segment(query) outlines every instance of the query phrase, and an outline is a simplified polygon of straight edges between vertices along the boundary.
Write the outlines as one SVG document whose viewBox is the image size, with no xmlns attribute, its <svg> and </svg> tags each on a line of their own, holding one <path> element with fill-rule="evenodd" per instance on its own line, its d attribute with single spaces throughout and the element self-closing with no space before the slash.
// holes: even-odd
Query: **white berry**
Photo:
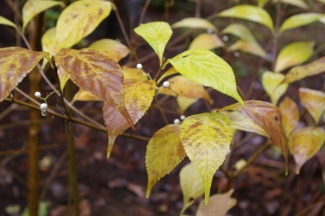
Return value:
<svg viewBox="0 0 325 216">
<path fill-rule="evenodd" d="M 168 81 L 164 81 L 163 84 L 164 89 L 165 88 L 169 88 L 170 86 L 170 82 Z"/>
<path fill-rule="evenodd" d="M 235 53 L 234 51 L 234 56 L 237 57 L 241 56 L 240 55 L 240 53 L 236 51 Z"/>
<path fill-rule="evenodd" d="M 37 91 L 37 92 L 34 93 L 34 96 L 38 98 L 42 97 L 41 96 L 41 93 Z"/>
<path fill-rule="evenodd" d="M 229 38 L 228 37 L 227 35 L 224 35 L 222 38 L 223 41 L 227 42 Z"/>
<path fill-rule="evenodd" d="M 180 118 L 182 120 L 184 120 L 186 118 L 185 115 L 181 115 Z"/>
<path fill-rule="evenodd" d="M 174 124 L 179 124 L 180 122 L 180 120 L 179 119 L 175 119 L 174 122 Z"/>
<path fill-rule="evenodd" d="M 48 107 L 49 106 L 45 103 L 41 103 L 43 104 L 40 104 L 40 109 L 42 112 L 47 111 Z"/>
<path fill-rule="evenodd" d="M 214 29 L 212 28 L 208 28 L 207 31 L 208 34 L 212 34 L 214 31 Z"/>
<path fill-rule="evenodd" d="M 138 63 L 136 66 L 137 69 L 142 69 L 142 67 L 143 67 L 141 63 Z"/>
</svg>

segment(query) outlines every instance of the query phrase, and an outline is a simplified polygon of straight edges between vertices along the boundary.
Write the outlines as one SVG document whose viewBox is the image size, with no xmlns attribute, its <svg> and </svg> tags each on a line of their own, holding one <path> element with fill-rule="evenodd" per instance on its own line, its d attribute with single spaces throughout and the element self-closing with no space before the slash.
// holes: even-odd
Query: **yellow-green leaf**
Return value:
<svg viewBox="0 0 325 216">
<path fill-rule="evenodd" d="M 315 43 L 313 42 L 294 42 L 284 47 L 280 52 L 277 57 L 275 67 L 275 72 L 280 72 L 286 68 L 300 64 L 306 61 L 312 56 L 313 52 L 313 47 Z"/>
<path fill-rule="evenodd" d="M 251 21 L 262 24 L 268 28 L 273 32 L 274 31 L 273 22 L 268 12 L 261 8 L 256 6 L 250 5 L 238 5 L 228 9 L 227 9 L 217 14 L 218 16 L 223 17 L 229 17 L 243 19 Z"/>
<path fill-rule="evenodd" d="M 230 144 L 232 139 L 232 131 L 230 119 L 225 115 L 221 113 L 203 113 L 201 114 L 193 115 L 186 118 L 183 122 L 181 128 L 181 140 L 187 155 L 202 177 L 204 183 L 205 199 L 206 205 L 210 194 L 210 189 L 213 177 L 213 176 L 216 171 L 224 161 L 227 154 L 230 148 Z"/>
<path fill-rule="evenodd" d="M 203 180 L 200 174 L 193 164 L 194 163 L 189 163 L 181 169 L 180 174 L 180 185 L 182 189 L 183 197 L 183 206 L 181 212 L 181 214 L 191 205 L 195 202 L 196 198 L 197 199 L 204 194 L 204 187 Z"/>
<path fill-rule="evenodd" d="M 253 42 L 255 43 L 256 41 L 253 35 L 249 29 L 244 25 L 239 23 L 234 23 L 232 24 L 231 24 L 224 29 L 222 31 L 223 34 L 231 34 L 239 38 L 240 38 L 245 41 L 249 42 Z"/>
<path fill-rule="evenodd" d="M 269 0 L 258 0 L 258 7 L 262 7 L 262 9 Z"/>
<path fill-rule="evenodd" d="M 169 24 L 165 22 L 149 22 L 151 23 L 142 24 L 133 30 L 146 41 L 149 43 L 149 44 L 153 49 L 157 55 L 160 61 L 160 66 L 162 65 L 163 55 L 166 45 L 170 38 L 172 34 L 172 31 Z"/>
<path fill-rule="evenodd" d="M 296 174 L 299 174 L 300 170 L 304 163 L 316 154 L 320 148 L 324 143 L 325 139 L 325 132 L 323 128 L 319 127 L 303 127 L 305 128 L 300 128 L 294 131 L 291 137 L 291 140 L 289 144 L 291 154 L 293 155 L 296 163 Z"/>
<path fill-rule="evenodd" d="M 157 83 L 159 83 L 165 78 L 172 75 L 177 74 L 178 74 L 178 73 L 174 67 L 170 67 L 167 71 L 162 74 L 162 76 L 158 79 Z"/>
<path fill-rule="evenodd" d="M 129 54 L 129 50 L 125 45 L 120 42 L 116 40 L 108 39 L 103 39 L 96 41 L 89 46 L 89 48 L 92 48 L 104 52 L 108 55 L 112 57 L 117 61 L 119 61 L 123 58 L 127 56 Z"/>
<path fill-rule="evenodd" d="M 37 52 L 23 48 L 17 47 L 9 47 L 5 48 L 0 48 L 0 102 L 6 98 L 10 93 L 22 80 L 37 64 L 43 57 L 48 57 L 48 53 L 44 52 Z"/>
<path fill-rule="evenodd" d="M 295 129 L 295 127 L 298 125 L 300 116 L 299 115 L 299 111 L 297 105 L 293 100 L 288 97 L 287 97 L 280 103 L 279 108 L 282 114 L 282 123 L 288 135 L 289 134 Z"/>
<path fill-rule="evenodd" d="M 283 82 L 291 83 L 309 76 L 311 76 L 319 74 L 325 71 L 325 56 L 321 58 L 314 61 L 310 63 L 305 65 L 299 66 L 294 67 L 287 73 Z"/>
<path fill-rule="evenodd" d="M 203 201 L 202 200 L 196 212 L 196 216 L 223 216 L 227 215 L 227 213 L 232 207 L 236 205 L 237 201 L 236 199 L 232 198 L 231 197 L 232 193 L 235 190 L 231 189 L 227 192 L 222 194 L 216 194 L 210 197 L 208 205 L 205 205 Z"/>
<path fill-rule="evenodd" d="M 244 117 L 249 118 L 256 124 L 260 127 L 267 133 L 274 145 L 276 145 L 281 151 L 287 163 L 288 155 L 288 139 L 285 131 L 282 124 L 282 115 L 280 111 L 276 106 L 266 102 L 262 101 L 252 100 L 248 100 L 250 101 L 246 101 L 244 106 L 238 103 L 223 108 L 223 110 L 232 110 L 237 111 L 243 115 Z M 286 171 L 287 173 L 287 168 Z"/>
<path fill-rule="evenodd" d="M 202 18 L 194 17 L 188 17 L 190 18 L 185 18 L 175 23 L 170 27 L 175 28 L 191 28 L 206 29 L 210 29 L 214 30 L 215 33 L 217 30 L 213 24 L 207 20 Z"/>
<path fill-rule="evenodd" d="M 232 112 L 227 112 L 226 114 L 230 119 L 232 128 L 239 130 L 256 133 L 267 137 L 269 136 L 260 126 L 255 123 L 249 118 L 245 117 L 244 115 L 237 111 L 230 111 Z"/>
<path fill-rule="evenodd" d="M 42 37 L 41 41 L 42 43 L 42 50 L 48 52 L 52 54 L 50 55 L 55 55 L 56 53 L 56 43 L 55 39 L 56 31 L 56 27 L 54 27 L 47 30 Z"/>
<path fill-rule="evenodd" d="M 271 72 L 264 72 L 262 76 L 262 84 L 265 90 L 271 99 L 272 104 L 276 105 L 279 99 L 286 91 L 288 87 L 288 83 L 283 83 L 283 81 L 285 77 L 283 74 Z"/>
<path fill-rule="evenodd" d="M 210 103 L 212 104 L 213 102 L 209 95 L 202 85 L 201 85 L 190 80 L 183 76 L 179 75 L 180 76 L 175 76 L 171 78 L 168 81 L 170 82 L 170 86 L 169 88 L 165 88 L 163 87 L 159 88 L 158 93 L 172 96 L 176 97 L 180 96 L 189 98 L 198 99 L 202 98 L 206 100 Z"/>
<path fill-rule="evenodd" d="M 263 49 L 258 43 L 254 42 L 249 42 L 241 40 L 238 40 L 228 48 L 231 51 L 236 51 L 238 50 L 243 52 L 248 53 L 264 58 L 268 55 L 266 53 Z"/>
<path fill-rule="evenodd" d="M 191 43 L 188 49 L 208 49 L 210 50 L 225 46 L 224 45 L 224 44 L 220 38 L 215 34 L 212 34 L 205 33 L 198 35 Z"/>
<path fill-rule="evenodd" d="M 227 62 L 222 59 L 210 51 L 203 49 L 198 49 L 194 50 L 189 50 L 182 53 L 167 61 L 166 65 L 169 61 L 177 71 L 189 79 L 202 85 L 211 87 L 219 91 L 232 97 L 241 103 L 244 104 L 244 103 L 237 91 L 235 77 L 232 69 Z"/>
<path fill-rule="evenodd" d="M 306 88 L 301 87 L 303 88 L 299 88 L 299 96 L 300 100 L 306 108 L 313 118 L 316 124 L 317 124 L 319 120 L 325 109 L 325 94 L 324 92 Z"/>
<path fill-rule="evenodd" d="M 199 100 L 197 99 L 189 98 L 180 96 L 178 97 L 176 98 L 178 99 L 176 99 L 181 113 L 183 114 L 189 107 L 197 101 Z"/>
<path fill-rule="evenodd" d="M 154 80 L 144 80 L 124 79 L 124 86 L 125 94 L 124 98 L 125 104 L 126 109 L 133 123 L 136 124 L 146 112 L 150 106 L 154 96 L 156 87 Z M 107 157 L 109 157 L 114 143 L 117 136 L 130 127 L 130 124 L 126 121 L 125 117 L 120 114 L 116 109 L 109 104 L 105 103 L 103 108 L 103 112 L 105 124 L 107 129 L 109 140 L 108 142 Z"/>
<path fill-rule="evenodd" d="M 6 18 L 1 16 L 0 17 L 0 23 L 1 25 L 5 25 L 13 27 L 13 28 L 18 29 L 17 25 Z"/>
<path fill-rule="evenodd" d="M 156 182 L 167 174 L 182 161 L 185 156 L 185 152 L 180 139 L 180 124 L 170 124 L 158 130 L 153 136 L 150 140 L 147 146 L 146 155 L 146 166 L 148 177 L 148 185 L 146 195 L 148 198 L 153 186 Z"/>
<path fill-rule="evenodd" d="M 279 33 L 281 33 L 287 30 L 310 24 L 317 21 L 322 15 L 323 14 L 313 13 L 299 13 L 301 14 L 294 15 L 286 19 L 280 28 Z"/>
<path fill-rule="evenodd" d="M 61 14 L 57 22 L 56 38 L 57 48 L 57 52 L 61 48 L 68 48 L 76 44 L 82 39 L 88 35 L 98 26 L 100 22 L 110 14 L 112 6 L 112 3 L 108 1 L 104 1 L 96 0 L 97 1 L 89 0 L 79 0 L 81 1 L 76 1 L 69 5 Z"/>
<path fill-rule="evenodd" d="M 81 88 L 92 93 L 100 99 L 105 101 L 125 117 L 131 127 L 133 123 L 125 107 L 124 103 L 123 76 L 122 71 L 119 65 L 112 57 L 108 56 L 101 52 L 91 49 L 86 48 L 86 49 L 77 50 L 69 49 L 62 49 L 55 55 L 55 62 L 60 72 L 60 67 L 67 73 L 72 81 Z"/>
<path fill-rule="evenodd" d="M 307 9 L 309 8 L 307 4 L 302 0 L 281 0 L 281 3 L 284 3 L 292 5 L 303 9 Z M 280 0 L 273 0 L 273 3 L 276 3 Z"/>
<path fill-rule="evenodd" d="M 42 12 L 52 7 L 60 5 L 62 7 L 64 7 L 65 6 L 63 2 L 57 1 L 45 0 L 39 1 L 32 0 L 28 0 L 24 5 L 22 9 L 23 21 L 23 32 L 29 22 L 37 15 Z"/>
</svg>

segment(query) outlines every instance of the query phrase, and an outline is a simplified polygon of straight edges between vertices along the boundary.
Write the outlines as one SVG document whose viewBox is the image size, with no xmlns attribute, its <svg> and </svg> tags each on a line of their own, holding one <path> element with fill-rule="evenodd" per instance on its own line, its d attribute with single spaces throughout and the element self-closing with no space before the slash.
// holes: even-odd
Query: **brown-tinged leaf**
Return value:
<svg viewBox="0 0 325 216">
<path fill-rule="evenodd" d="M 156 86 L 154 80 L 135 80 L 131 79 L 129 80 L 125 79 L 124 82 L 125 97 L 124 95 L 125 105 L 126 109 L 130 116 L 132 120 L 133 124 L 136 124 L 140 118 L 141 118 L 151 105 L 155 91 Z M 108 134 L 109 138 L 108 144 L 107 157 L 109 157 L 114 143 L 117 136 L 121 134 L 125 130 L 131 126 L 122 115 L 115 109 L 110 104 L 104 103 L 103 111 L 104 119 Z"/>
<path fill-rule="evenodd" d="M 308 64 L 300 66 L 297 66 L 293 68 L 287 73 L 283 82 L 291 83 L 302 79 L 306 77 L 316 75 L 321 73 L 325 71 L 325 57 L 323 57 L 321 58 L 316 60 Z"/>
<path fill-rule="evenodd" d="M 65 6 L 63 2 L 57 1 L 46 0 L 38 1 L 32 0 L 28 0 L 24 5 L 22 9 L 23 21 L 23 27 L 22 29 L 24 30 L 29 22 L 37 15 L 42 12 L 52 7 L 59 5 L 63 7 Z"/>
<path fill-rule="evenodd" d="M 130 126 L 134 126 L 130 116 L 125 108 L 124 101 L 123 76 L 121 68 L 117 62 L 112 57 L 108 56 L 101 52 L 91 49 L 86 48 L 86 49 L 77 50 L 69 49 L 61 49 L 55 57 L 55 62 L 60 73 L 60 67 L 62 67 L 65 73 L 67 73 L 72 81 L 81 88 L 92 93 L 100 99 L 106 102 L 125 117 Z"/>
<path fill-rule="evenodd" d="M 231 198 L 231 196 L 234 190 L 230 189 L 229 191 L 223 194 L 217 194 L 210 197 L 208 205 L 205 205 L 203 201 L 202 200 L 196 212 L 196 216 L 225 216 L 229 210 L 230 209 L 237 204 L 237 200 L 233 198 Z"/>
<path fill-rule="evenodd" d="M 179 176 L 180 176 L 180 185 L 182 189 L 183 197 L 183 206 L 181 212 L 181 214 L 191 205 L 201 196 L 204 194 L 204 187 L 203 180 L 200 174 L 193 164 L 194 163 L 189 163 L 181 169 Z"/>
<path fill-rule="evenodd" d="M 299 174 L 301 168 L 305 162 L 315 155 L 320 148 L 324 143 L 325 139 L 325 132 L 323 128 L 319 127 L 303 127 L 305 128 L 300 128 L 294 131 L 291 136 L 291 140 L 289 144 L 290 151 L 291 153 L 294 157 L 296 164 L 296 174 Z"/>
<path fill-rule="evenodd" d="M 58 52 L 62 48 L 68 48 L 79 42 L 83 38 L 90 34 L 98 26 L 100 22 L 110 14 L 112 6 L 112 3 L 108 1 L 103 1 L 95 0 L 97 1 L 89 0 L 82 0 L 80 1 L 76 1 L 69 5 L 61 14 L 57 22 L 56 40 L 57 48 L 56 46 Z"/>
<path fill-rule="evenodd" d="M 37 52 L 23 48 L 17 47 L 9 47 L 5 48 L 0 48 L 0 102 L 7 97 L 10 93 L 16 86 L 37 64 L 43 57 L 48 57 L 48 53 L 44 52 Z"/>
<path fill-rule="evenodd" d="M 283 74 L 271 72 L 267 71 L 268 72 L 264 72 L 262 76 L 262 84 L 265 90 L 270 97 L 272 104 L 276 105 L 279 99 L 286 91 L 288 87 L 288 83 L 283 83 L 284 77 L 285 77 Z"/>
<path fill-rule="evenodd" d="M 170 124 L 158 130 L 153 136 L 150 140 L 147 146 L 146 155 L 146 166 L 148 177 L 148 185 L 146 195 L 148 198 L 154 184 L 160 179 L 171 171 L 182 161 L 185 156 L 185 152 L 180 139 L 180 124 Z"/>
<path fill-rule="evenodd" d="M 190 43 L 189 49 L 208 49 L 210 50 L 215 49 L 220 47 L 224 47 L 224 44 L 222 40 L 215 34 L 204 33 L 199 35 Z"/>
<path fill-rule="evenodd" d="M 74 96 L 72 100 L 72 103 L 76 101 L 96 101 L 101 100 L 93 94 L 88 91 L 86 91 L 81 88 L 79 90 Z"/>
<path fill-rule="evenodd" d="M 323 92 L 307 88 L 302 88 L 299 88 L 299 96 L 300 100 L 304 105 L 313 118 L 316 124 L 317 124 L 321 116 L 325 109 L 325 93 Z"/>
<path fill-rule="evenodd" d="M 170 88 L 166 88 L 162 87 L 158 90 L 158 93 L 172 96 L 176 97 L 180 96 L 189 98 L 198 99 L 202 98 L 206 100 L 211 104 L 213 103 L 213 102 L 209 95 L 202 85 L 190 80 L 183 76 L 179 75 L 180 76 L 175 76 L 169 79 L 170 84 Z"/>
<path fill-rule="evenodd" d="M 213 177 L 216 171 L 224 161 L 229 149 L 233 134 L 233 131 L 230 120 L 227 116 L 221 113 L 200 113 L 202 114 L 193 115 L 186 118 L 183 122 L 181 128 L 181 135 L 180 135 L 183 146 L 187 155 L 202 177 L 204 183 L 205 199 L 205 203 L 207 204 L 210 193 L 210 189 Z"/>
<path fill-rule="evenodd" d="M 103 39 L 96 41 L 89 46 L 89 48 L 92 48 L 104 52 L 108 55 L 112 57 L 117 61 L 119 61 L 123 58 L 127 56 L 129 54 L 129 50 L 125 45 L 120 42 L 116 40 L 108 39 Z"/>
<path fill-rule="evenodd" d="M 282 123 L 287 134 L 290 134 L 295 128 L 299 122 L 299 117 L 300 119 L 299 112 L 297 105 L 293 100 L 288 97 L 287 97 L 280 103 L 279 108 L 282 114 Z"/>
<path fill-rule="evenodd" d="M 262 101 L 252 100 L 248 100 L 250 101 L 245 101 L 245 106 L 238 103 L 223 108 L 223 110 L 233 110 L 237 111 L 247 118 L 251 119 L 254 123 L 261 127 L 269 136 L 271 140 L 281 151 L 285 159 L 287 165 L 288 153 L 288 139 L 285 131 L 282 124 L 282 115 L 280 111 L 276 106 L 266 102 Z M 287 173 L 287 167 L 286 170 Z"/>
</svg>

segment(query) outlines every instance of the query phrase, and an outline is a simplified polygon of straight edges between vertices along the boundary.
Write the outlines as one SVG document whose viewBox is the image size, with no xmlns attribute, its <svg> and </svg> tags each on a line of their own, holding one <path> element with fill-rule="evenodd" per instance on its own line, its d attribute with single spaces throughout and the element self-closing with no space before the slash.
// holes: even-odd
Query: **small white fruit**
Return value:
<svg viewBox="0 0 325 216">
<path fill-rule="evenodd" d="M 181 115 L 180 118 L 182 120 L 184 120 L 186 118 L 185 115 Z"/>
<path fill-rule="evenodd" d="M 47 111 L 48 107 L 49 106 L 45 103 L 41 103 L 43 104 L 40 104 L 40 109 L 42 112 Z"/>
<path fill-rule="evenodd" d="M 164 89 L 165 88 L 169 88 L 170 86 L 170 82 L 168 81 L 164 81 L 163 84 Z"/>
<path fill-rule="evenodd" d="M 174 122 L 174 124 L 179 124 L 180 122 L 180 120 L 179 119 L 175 119 Z"/>
<path fill-rule="evenodd" d="M 141 63 L 138 63 L 136 66 L 137 69 L 142 69 L 142 67 L 143 67 Z"/>
<path fill-rule="evenodd" d="M 38 98 L 42 97 L 41 96 L 41 93 L 38 91 L 34 93 L 34 96 Z"/>
</svg>

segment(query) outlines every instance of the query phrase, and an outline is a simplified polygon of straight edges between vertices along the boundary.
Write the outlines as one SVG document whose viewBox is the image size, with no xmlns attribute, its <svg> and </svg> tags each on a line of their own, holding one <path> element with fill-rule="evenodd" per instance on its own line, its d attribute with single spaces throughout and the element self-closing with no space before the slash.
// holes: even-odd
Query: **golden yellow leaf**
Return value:
<svg viewBox="0 0 325 216">
<path fill-rule="evenodd" d="M 175 76 L 169 79 L 170 84 L 170 88 L 165 88 L 163 87 L 159 88 L 158 93 L 172 96 L 176 97 L 180 96 L 189 98 L 198 99 L 202 98 L 206 100 L 211 104 L 213 103 L 213 102 L 209 95 L 202 85 L 199 84 L 190 80 L 183 76 L 179 75 L 180 76 Z"/>
<path fill-rule="evenodd" d="M 76 101 L 93 101 L 100 100 L 100 99 L 88 91 L 86 91 L 81 88 L 79 90 L 74 96 L 72 100 L 72 103 Z"/>
<path fill-rule="evenodd" d="M 197 99 L 195 99 L 186 97 L 178 96 L 177 99 L 176 99 L 181 112 L 182 113 L 183 113 L 193 104 L 197 101 L 199 100 Z"/>
<path fill-rule="evenodd" d="M 282 114 L 282 123 L 287 134 L 290 134 L 295 128 L 299 122 L 299 117 L 300 119 L 298 108 L 296 104 L 293 100 L 288 97 L 287 97 L 280 103 L 279 108 Z"/>
<path fill-rule="evenodd" d="M 231 51 L 235 51 L 238 50 L 242 52 L 248 53 L 265 58 L 267 54 L 266 53 L 260 45 L 256 42 L 250 42 L 242 40 L 239 40 L 237 41 L 229 47 L 230 52 Z"/>
<path fill-rule="evenodd" d="M 10 93 L 22 80 L 37 64 L 43 57 L 49 58 L 48 53 L 44 52 L 38 52 L 18 47 L 7 47 L 5 48 L 0 48 L 0 102 L 7 97 Z"/>
<path fill-rule="evenodd" d="M 287 166 L 288 155 L 288 139 L 285 131 L 282 124 L 282 115 L 280 111 L 276 106 L 266 102 L 262 101 L 252 100 L 248 100 L 250 101 L 245 101 L 245 106 L 238 103 L 223 108 L 223 110 L 233 110 L 237 111 L 247 118 L 251 119 L 251 120 L 265 131 L 269 136 L 274 145 L 276 145 L 281 151 L 285 159 Z M 287 172 L 287 167 L 286 168 L 286 174 Z"/>
<path fill-rule="evenodd" d="M 167 71 L 162 74 L 162 76 L 158 79 L 157 83 L 159 83 L 165 78 L 168 76 L 170 76 L 178 73 L 174 67 L 170 67 Z"/>
<path fill-rule="evenodd" d="M 325 93 L 323 92 L 301 87 L 303 88 L 299 88 L 299 97 L 301 101 L 304 105 L 313 118 L 316 124 L 317 124 L 321 116 L 325 109 Z"/>
<path fill-rule="evenodd" d="M 136 124 L 140 118 L 141 118 L 151 105 L 155 91 L 156 86 L 154 80 L 124 80 L 124 84 L 125 96 L 124 95 L 125 105 L 126 109 L 133 123 Z M 113 107 L 110 104 L 104 103 L 103 109 L 103 113 L 104 119 L 108 134 L 109 139 L 108 144 L 107 157 L 109 157 L 114 143 L 117 136 L 121 134 L 125 130 L 131 126 L 122 115 Z"/>
<path fill-rule="evenodd" d="M 283 74 L 270 72 L 264 72 L 262 78 L 262 84 L 265 90 L 270 97 L 272 104 L 276 105 L 280 97 L 284 94 L 288 87 L 288 83 L 283 83 L 284 77 L 285 77 Z"/>
<path fill-rule="evenodd" d="M 62 48 L 68 48 L 76 44 L 82 39 L 88 35 L 98 26 L 100 22 L 110 14 L 112 6 L 112 3 L 108 1 L 104 1 L 96 0 L 98 1 L 88 0 L 79 0 L 81 1 L 76 1 L 69 5 L 61 14 L 57 22 L 56 31 L 56 48 L 58 52 Z"/>
<path fill-rule="evenodd" d="M 315 155 L 320 148 L 324 143 L 325 139 L 325 132 L 323 128 L 319 127 L 303 127 L 305 128 L 300 128 L 294 131 L 291 136 L 291 140 L 289 144 L 291 154 L 293 155 L 296 163 L 296 174 L 299 174 L 301 168 L 305 162 Z"/>
<path fill-rule="evenodd" d="M 120 42 L 116 40 L 108 39 L 103 39 L 96 41 L 89 46 L 89 48 L 91 48 L 104 52 L 108 55 L 112 57 L 117 61 L 119 61 L 123 58 L 127 56 L 129 54 L 129 50 L 125 45 Z"/>
<path fill-rule="evenodd" d="M 206 49 L 210 50 L 215 49 L 220 47 L 224 47 L 224 44 L 220 38 L 215 34 L 211 34 L 205 33 L 198 35 L 191 43 L 188 49 Z"/>
<path fill-rule="evenodd" d="M 154 184 L 160 179 L 167 174 L 176 166 L 182 161 L 185 156 L 185 152 L 180 139 L 180 124 L 171 124 L 162 128 L 156 132 L 150 140 L 147 146 L 146 155 L 146 166 L 148 177 L 148 185 L 146 195 L 148 197 Z"/>
<path fill-rule="evenodd" d="M 42 50 L 48 52 L 52 55 L 55 55 L 56 53 L 56 42 L 55 40 L 56 28 L 54 27 L 47 30 L 42 37 L 41 41 L 42 43 Z"/>
<path fill-rule="evenodd" d="M 206 205 L 210 194 L 210 189 L 213 177 L 214 174 L 223 162 L 230 148 L 230 144 L 233 136 L 230 119 L 225 115 L 221 113 L 200 113 L 202 114 L 193 115 L 186 118 L 183 122 L 181 128 L 181 140 L 187 155 L 202 177 L 204 183 L 205 199 Z"/>
<path fill-rule="evenodd" d="M 148 77 L 146 73 L 141 69 L 136 68 L 132 68 L 125 66 L 123 66 L 122 69 L 123 75 L 125 80 L 134 80 L 143 81 L 148 79 Z"/>
</svg>

